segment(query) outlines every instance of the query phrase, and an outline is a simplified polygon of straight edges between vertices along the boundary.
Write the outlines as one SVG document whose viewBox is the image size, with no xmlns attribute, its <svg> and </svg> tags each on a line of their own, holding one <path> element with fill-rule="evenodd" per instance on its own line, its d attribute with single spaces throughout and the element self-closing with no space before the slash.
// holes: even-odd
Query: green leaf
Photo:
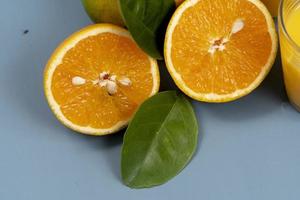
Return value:
<svg viewBox="0 0 300 200">
<path fill-rule="evenodd" d="M 145 0 L 120 0 L 120 5 L 122 14 L 126 24 L 128 28 L 134 39 L 140 47 L 142 49 L 147 53 L 154 58 L 158 59 L 162 59 L 161 51 L 163 46 L 163 40 L 165 32 L 165 27 L 166 23 L 170 18 L 175 8 L 175 0 L 153 0 L 149 1 Z"/>
<path fill-rule="evenodd" d="M 166 182 L 178 174 L 189 162 L 197 146 L 198 136 L 198 126 L 194 111 L 189 101 L 183 95 L 179 95 L 173 91 L 169 91 L 160 93 L 152 97 L 143 103 L 130 124 L 124 136 L 124 143 L 122 149 L 122 156 L 121 165 L 123 182 L 130 187 L 135 188 L 142 188 L 156 186 Z"/>
</svg>

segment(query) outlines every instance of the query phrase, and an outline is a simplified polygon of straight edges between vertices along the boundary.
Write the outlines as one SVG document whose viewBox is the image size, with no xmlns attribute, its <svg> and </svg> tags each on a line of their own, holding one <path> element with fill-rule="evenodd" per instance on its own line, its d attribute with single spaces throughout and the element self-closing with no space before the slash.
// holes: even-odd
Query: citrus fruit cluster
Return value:
<svg viewBox="0 0 300 200">
<path fill-rule="evenodd" d="M 141 16 L 149 14 L 148 8 L 157 6 L 154 1 L 148 6 L 149 1 L 128 1 L 106 0 L 83 0 L 83 4 L 91 17 L 97 24 L 89 26 L 72 35 L 57 48 L 49 60 L 45 70 L 44 86 L 47 99 L 51 108 L 59 120 L 68 127 L 81 133 L 93 135 L 102 135 L 114 133 L 126 126 L 138 108 L 145 100 L 159 91 L 160 77 L 156 59 L 150 56 L 147 47 L 153 39 L 146 39 L 154 34 L 163 35 L 163 40 L 159 40 L 158 36 L 153 37 L 159 47 L 163 47 L 163 58 L 170 74 L 178 87 L 188 96 L 199 101 L 220 103 L 235 100 L 248 94 L 260 85 L 270 70 L 275 60 L 277 49 L 277 39 L 274 22 L 271 15 L 264 4 L 258 0 L 191 0 L 170 2 L 174 4 L 174 9 L 167 5 L 166 0 L 162 5 L 169 9 L 159 20 L 154 18 L 144 20 L 149 25 L 142 29 L 143 25 L 142 20 L 138 19 L 132 20 L 132 16 L 137 13 Z M 126 12 L 122 12 L 122 8 L 126 8 Z M 150 32 L 151 27 L 156 31 Z M 129 31 L 122 26 L 129 27 Z M 127 2 L 126 6 L 121 4 Z"/>
</svg>

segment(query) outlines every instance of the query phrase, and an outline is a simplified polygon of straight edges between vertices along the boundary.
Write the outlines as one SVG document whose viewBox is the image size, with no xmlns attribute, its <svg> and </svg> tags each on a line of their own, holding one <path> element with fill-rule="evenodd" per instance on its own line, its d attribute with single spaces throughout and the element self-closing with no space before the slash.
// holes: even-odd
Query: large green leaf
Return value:
<svg viewBox="0 0 300 200">
<path fill-rule="evenodd" d="M 124 142 L 122 150 L 122 158 L 121 162 L 122 178 L 125 184 L 133 188 L 139 188 L 150 187 L 162 184 L 166 182 L 176 175 L 186 166 L 196 149 L 198 139 L 198 124 L 192 107 L 189 101 L 183 95 L 179 95 L 173 91 L 159 93 L 143 103 L 130 124 L 124 136 Z"/>
<path fill-rule="evenodd" d="M 120 5 L 122 13 L 125 23 L 138 45 L 147 53 L 154 58 L 158 59 L 162 59 L 161 52 L 163 45 L 163 40 L 165 32 L 166 24 L 175 8 L 175 0 L 120 0 Z"/>
</svg>

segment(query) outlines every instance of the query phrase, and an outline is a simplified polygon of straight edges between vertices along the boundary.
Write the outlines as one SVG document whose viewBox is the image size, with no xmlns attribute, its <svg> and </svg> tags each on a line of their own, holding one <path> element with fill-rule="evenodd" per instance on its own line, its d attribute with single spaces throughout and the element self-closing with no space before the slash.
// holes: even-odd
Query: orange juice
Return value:
<svg viewBox="0 0 300 200">
<path fill-rule="evenodd" d="M 278 13 L 278 8 L 280 0 L 262 0 L 262 2 L 266 5 L 273 17 L 276 17 Z"/>
<path fill-rule="evenodd" d="M 281 49 L 284 78 L 287 93 L 290 100 L 293 105 L 300 111 L 300 0 L 283 0 L 282 5 L 281 11 L 282 15 L 279 20 L 280 34 Z"/>
</svg>

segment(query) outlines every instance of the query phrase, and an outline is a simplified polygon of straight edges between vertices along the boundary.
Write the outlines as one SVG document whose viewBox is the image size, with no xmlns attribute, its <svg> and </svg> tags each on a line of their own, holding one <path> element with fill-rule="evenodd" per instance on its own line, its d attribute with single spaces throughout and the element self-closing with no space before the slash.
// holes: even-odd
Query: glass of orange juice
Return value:
<svg viewBox="0 0 300 200">
<path fill-rule="evenodd" d="M 287 93 L 290 101 L 299 112 L 300 110 L 300 0 L 282 0 L 280 5 L 279 12 L 278 20 L 280 36 L 281 55 L 282 59 L 282 64 L 284 76 L 284 80 Z"/>
</svg>

